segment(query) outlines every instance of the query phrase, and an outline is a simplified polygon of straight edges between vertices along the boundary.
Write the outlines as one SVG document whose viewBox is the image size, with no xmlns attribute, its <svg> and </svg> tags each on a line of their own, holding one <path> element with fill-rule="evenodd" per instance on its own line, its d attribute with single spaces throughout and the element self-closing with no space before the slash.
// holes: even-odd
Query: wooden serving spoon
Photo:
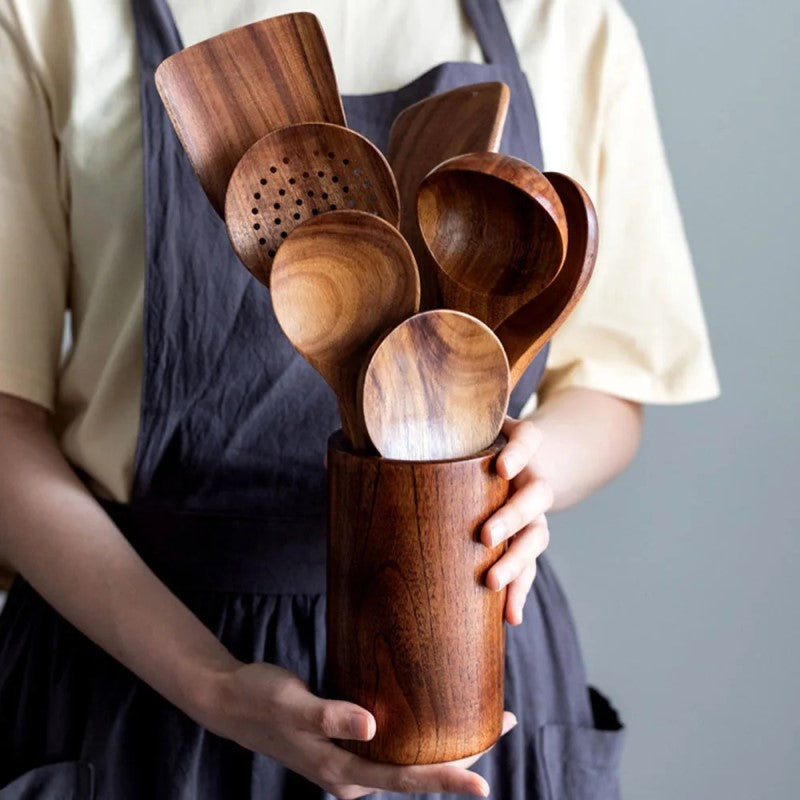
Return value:
<svg viewBox="0 0 800 800">
<path fill-rule="evenodd" d="M 400 229 L 412 248 L 420 270 L 422 293 L 421 307 L 425 309 L 439 306 L 439 291 L 436 267 L 422 240 L 417 220 L 416 197 L 421 181 L 435 166 L 452 157 L 472 152 L 495 151 L 499 148 L 510 97 L 509 87 L 499 82 L 488 82 L 461 87 L 426 98 L 404 109 L 395 119 L 389 135 L 388 159 L 398 182 L 401 208 Z"/>
<path fill-rule="evenodd" d="M 551 282 L 562 265 L 567 245 L 567 228 L 563 205 L 555 190 L 543 174 L 522 160 L 494 153 L 473 153 L 448 160 L 434 169 L 424 180 L 418 193 L 417 210 L 421 234 L 438 267 L 441 291 L 446 305 L 476 316 L 493 329 Z"/>
<path fill-rule="evenodd" d="M 262 138 L 247 151 L 235 168 L 228 186 L 225 204 L 225 219 L 230 240 L 240 260 L 263 283 L 268 284 L 271 267 L 278 249 L 294 228 L 307 219 L 338 209 L 362 210 L 379 216 L 396 226 L 399 221 L 399 200 L 396 182 L 386 159 L 369 140 L 353 131 L 337 125 L 321 123 L 307 123 L 282 128 Z"/>
<path fill-rule="evenodd" d="M 295 228 L 277 254 L 273 264 L 270 286 L 274 310 L 279 323 L 294 346 L 324 378 L 337 395 L 344 433 L 356 451 L 369 449 L 369 440 L 364 426 L 359 399 L 359 377 L 369 351 L 384 333 L 417 311 L 420 297 L 419 277 L 411 250 L 397 229 L 379 217 L 360 211 L 347 210 L 324 214 L 307 220 Z"/>
<path fill-rule="evenodd" d="M 504 321 L 495 331 L 503 344 L 509 360 L 512 388 L 516 385 L 528 366 L 570 314 L 584 293 L 594 269 L 598 248 L 598 228 L 596 212 L 589 196 L 577 182 L 560 173 L 545 173 L 561 199 L 565 210 L 569 233 L 569 240 L 564 264 L 554 280 L 528 303 Z"/>
<path fill-rule="evenodd" d="M 507 408 L 509 396 L 508 362 L 500 341 L 485 324 L 466 313 L 446 309 L 422 312 L 399 324 L 377 347 L 366 368 L 363 387 L 363 411 L 368 433 L 378 452 L 386 458 L 423 461 L 451 459 L 474 455 L 489 446 L 499 434 Z"/>
<path fill-rule="evenodd" d="M 326 41 L 320 23 L 314 15 L 306 12 L 282 15 L 232 30 L 189 47 L 166 59 L 155 72 L 156 86 L 183 147 L 209 198 L 218 213 L 222 214 L 227 184 L 234 167 L 248 148 L 267 133 L 289 124 L 305 122 L 330 122 L 344 126 L 346 122 Z"/>
</svg>

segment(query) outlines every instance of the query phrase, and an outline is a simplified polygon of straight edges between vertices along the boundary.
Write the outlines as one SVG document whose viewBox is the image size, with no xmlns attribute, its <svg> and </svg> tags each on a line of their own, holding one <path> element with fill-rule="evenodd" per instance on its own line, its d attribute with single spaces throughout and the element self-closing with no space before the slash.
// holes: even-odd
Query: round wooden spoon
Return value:
<svg viewBox="0 0 800 800">
<path fill-rule="evenodd" d="M 509 156 L 485 152 L 455 157 L 439 165 L 422 182 L 417 199 L 417 211 L 421 234 L 438 267 L 443 298 L 447 306 L 475 315 L 493 329 L 551 282 L 562 265 L 567 245 L 567 228 L 563 206 L 555 190 L 544 175 L 526 162 Z"/>
<path fill-rule="evenodd" d="M 594 269 L 598 247 L 598 228 L 596 212 L 589 196 L 577 182 L 560 173 L 545 173 L 561 199 L 565 210 L 569 233 L 569 240 L 565 262 L 555 279 L 526 305 L 504 321 L 495 331 L 506 351 L 510 364 L 512 389 L 517 383 L 528 366 L 569 315 L 584 293 Z"/>
<path fill-rule="evenodd" d="M 368 139 L 344 127 L 323 123 L 306 123 L 282 128 L 263 137 L 247 151 L 235 168 L 228 186 L 225 204 L 225 219 L 230 239 L 239 258 L 255 277 L 267 285 L 273 260 L 281 245 L 295 227 L 305 220 L 337 209 L 355 209 L 378 215 L 396 226 L 399 221 L 399 200 L 396 182 L 386 159 Z"/>
<path fill-rule="evenodd" d="M 417 311 L 420 297 L 419 278 L 412 251 L 397 229 L 379 217 L 360 211 L 337 211 L 306 220 L 295 228 L 275 257 L 270 284 L 273 307 L 279 323 L 294 346 L 325 379 L 337 395 L 344 433 L 355 450 L 366 450 L 369 446 L 359 402 L 359 377 L 369 351 L 384 333 Z"/>
<path fill-rule="evenodd" d="M 389 333 L 377 347 L 366 368 L 363 387 L 363 413 L 369 435 L 381 456 L 402 460 L 442 460 L 471 456 L 489 446 L 499 434 L 507 408 L 509 396 L 508 362 L 501 343 L 487 326 L 468 314 L 451 310 L 434 310 L 420 313 L 406 320 Z"/>
</svg>

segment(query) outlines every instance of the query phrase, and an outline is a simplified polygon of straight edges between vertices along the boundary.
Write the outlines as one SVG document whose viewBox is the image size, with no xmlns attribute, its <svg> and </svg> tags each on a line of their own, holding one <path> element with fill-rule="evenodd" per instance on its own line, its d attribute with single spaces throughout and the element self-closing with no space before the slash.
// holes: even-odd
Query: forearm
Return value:
<svg viewBox="0 0 800 800">
<path fill-rule="evenodd" d="M 70 468 L 48 428 L 45 412 L 30 404 L 0 395 L 0 555 L 8 559 L 47 601 L 82 632 L 172 702 L 192 715 L 202 708 L 207 677 L 238 664 L 207 628 L 153 575 Z"/>
<path fill-rule="evenodd" d="M 531 419 L 542 433 L 542 442 L 536 453 L 533 466 L 536 473 L 545 479 L 553 490 L 554 502 L 551 510 L 561 510 L 578 502 L 620 473 L 631 461 L 639 445 L 642 427 L 642 411 L 640 405 L 605 393 L 583 388 L 567 388 L 546 397 Z"/>
</svg>

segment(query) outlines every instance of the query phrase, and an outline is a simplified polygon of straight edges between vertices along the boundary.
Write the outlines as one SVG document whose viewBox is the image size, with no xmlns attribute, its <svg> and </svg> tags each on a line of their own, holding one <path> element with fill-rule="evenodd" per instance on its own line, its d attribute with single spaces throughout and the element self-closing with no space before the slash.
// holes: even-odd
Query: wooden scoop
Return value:
<svg viewBox="0 0 800 800">
<path fill-rule="evenodd" d="M 262 138 L 246 152 L 234 170 L 228 187 L 225 205 L 225 219 L 230 239 L 239 258 L 257 279 L 267 284 L 274 257 L 285 238 L 303 221 L 331 211 L 346 209 L 365 211 L 381 217 L 396 226 L 399 221 L 399 197 L 394 177 L 386 159 L 370 141 L 351 130 L 332 124 L 309 123 L 282 128 Z"/>
<path fill-rule="evenodd" d="M 424 180 L 418 193 L 417 208 L 421 234 L 438 267 L 441 291 L 446 305 L 476 316 L 493 329 L 551 282 L 562 265 L 567 245 L 567 228 L 563 205 L 555 190 L 543 174 L 522 160 L 493 153 L 473 153 L 448 160 L 434 169 Z"/>
<path fill-rule="evenodd" d="M 499 434 L 507 408 L 509 396 L 508 362 L 501 343 L 490 329 L 474 317 L 453 310 L 434 310 L 418 314 L 404 321 L 388 334 L 375 350 L 365 372 L 363 391 L 363 412 L 369 436 L 381 455 L 391 459 L 429 461 L 471 456 L 489 446 Z"/>
<path fill-rule="evenodd" d="M 337 211 L 306 220 L 295 229 L 278 252 L 273 265 L 270 286 L 274 310 L 279 323 L 294 346 L 325 379 L 337 395 L 344 434 L 356 450 L 367 450 L 369 445 L 360 408 L 358 382 L 367 354 L 384 333 L 417 311 L 420 295 L 418 272 L 410 248 L 396 228 L 377 216 L 359 211 Z"/>
<path fill-rule="evenodd" d="M 229 31 L 187 48 L 166 59 L 156 70 L 156 86 L 183 147 L 209 198 L 217 211 L 222 214 L 227 184 L 235 165 L 250 146 L 269 132 L 290 124 L 306 122 L 330 122 L 344 126 L 346 122 L 326 41 L 318 19 L 310 13 L 295 13 L 275 17 Z"/>
<path fill-rule="evenodd" d="M 422 240 L 417 221 L 416 198 L 421 181 L 435 166 L 452 157 L 472 152 L 495 151 L 499 148 L 510 97 L 509 87 L 499 82 L 489 82 L 461 87 L 426 98 L 404 109 L 395 120 L 390 131 L 388 158 L 398 183 L 401 209 L 400 229 L 411 246 L 420 269 L 422 293 L 421 308 L 433 308 L 439 305 L 439 290 L 436 268 Z"/>
<path fill-rule="evenodd" d="M 569 233 L 569 240 L 565 262 L 555 279 L 526 305 L 504 321 L 495 331 L 503 344 L 510 363 L 512 389 L 517 383 L 528 366 L 570 314 L 586 289 L 596 261 L 598 246 L 598 229 L 596 213 L 590 198 L 579 184 L 567 176 L 557 173 L 545 173 L 558 193 L 565 210 Z"/>
</svg>

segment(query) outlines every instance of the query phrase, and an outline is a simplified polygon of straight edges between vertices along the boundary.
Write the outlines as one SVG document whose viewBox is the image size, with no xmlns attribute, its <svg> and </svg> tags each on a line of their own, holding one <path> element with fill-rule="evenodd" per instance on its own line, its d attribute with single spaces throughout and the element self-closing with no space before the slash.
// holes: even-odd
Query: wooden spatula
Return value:
<svg viewBox="0 0 800 800">
<path fill-rule="evenodd" d="M 205 191 L 216 210 L 222 215 L 227 184 L 235 165 L 249 147 L 266 134 L 285 125 L 306 122 L 329 122 L 344 126 L 346 122 L 325 37 L 316 16 L 309 13 L 295 13 L 275 17 L 229 31 L 187 48 L 166 59 L 156 70 L 156 85 L 178 136 Z"/>
<path fill-rule="evenodd" d="M 528 366 L 570 314 L 584 293 L 593 272 L 598 250 L 598 225 L 594 207 L 587 193 L 575 180 L 558 173 L 545 173 L 561 199 L 565 210 L 569 236 L 565 262 L 555 279 L 529 302 L 504 321 L 496 330 L 509 358 L 512 388 L 517 383 Z"/>
<path fill-rule="evenodd" d="M 396 118 L 390 132 L 388 158 L 396 177 L 400 194 L 401 212 L 400 230 L 409 242 L 417 259 L 421 275 L 422 296 L 421 307 L 425 309 L 438 306 L 439 294 L 436 270 L 421 239 L 416 214 L 416 195 L 421 181 L 437 165 L 454 156 L 472 152 L 495 151 L 499 148 L 510 97 L 509 87 L 499 81 L 465 86 L 424 99 L 403 110 Z"/>
</svg>

